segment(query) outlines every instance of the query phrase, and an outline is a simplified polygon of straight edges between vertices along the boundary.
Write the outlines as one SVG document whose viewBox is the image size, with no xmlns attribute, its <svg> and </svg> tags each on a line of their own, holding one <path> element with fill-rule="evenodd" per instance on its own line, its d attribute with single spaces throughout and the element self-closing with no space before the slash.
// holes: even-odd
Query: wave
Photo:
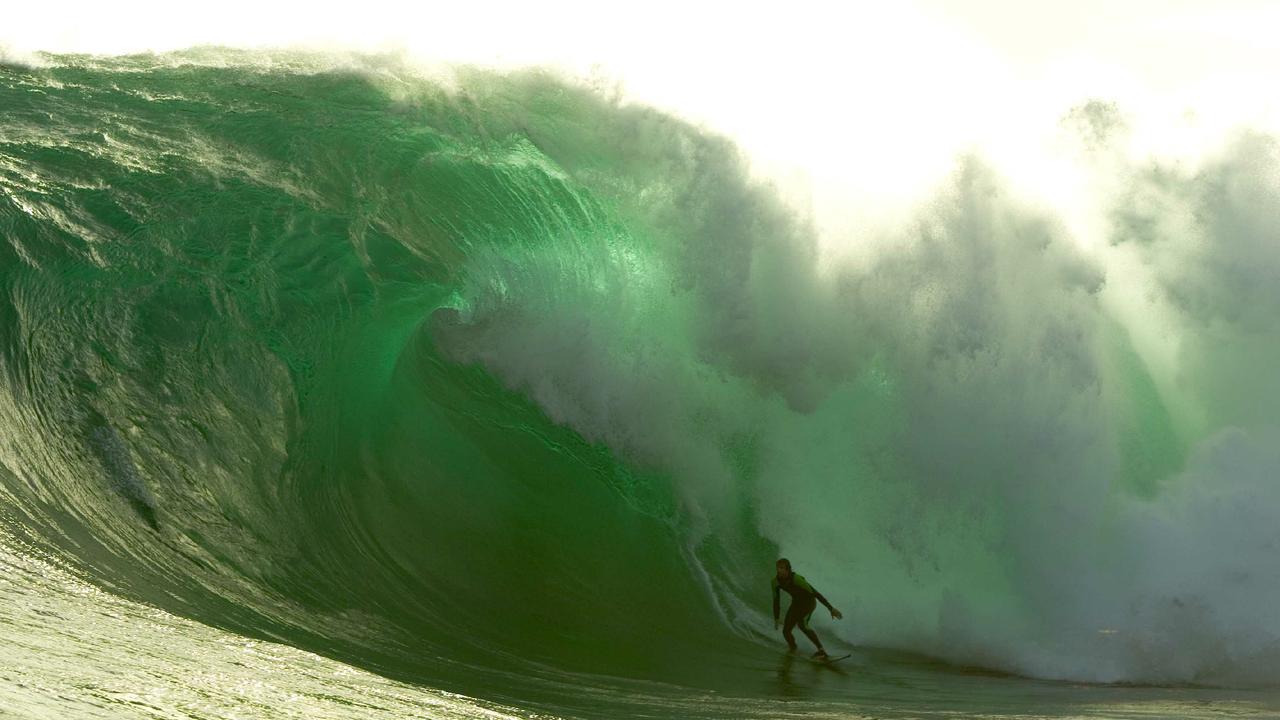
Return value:
<svg viewBox="0 0 1280 720">
<path fill-rule="evenodd" d="M 1277 286 L 1274 206 L 1280 162 L 1274 139 L 1246 133 L 1200 167 L 1098 163 L 1122 189 L 1107 197 L 1108 246 L 1086 251 L 1051 213 L 1015 201 L 980 158 L 962 158 L 949 185 L 869 258 L 832 265 L 821 256 L 813 223 L 784 205 L 729 140 L 647 107 L 624 104 L 551 73 L 422 72 L 390 60 L 205 50 L 115 59 L 45 56 L 42 65 L 1 65 L 0 224 L 3 462 L 7 526 L 112 590 L 203 622 L 337 656 L 388 674 L 465 683 L 478 672 L 594 671 L 627 678 L 722 683 L 711 662 L 771 641 L 764 582 L 778 554 L 787 554 L 848 616 L 825 631 L 854 644 L 887 647 L 1034 676 L 1102 681 L 1273 684 L 1280 666 L 1276 529 Z"/>
</svg>

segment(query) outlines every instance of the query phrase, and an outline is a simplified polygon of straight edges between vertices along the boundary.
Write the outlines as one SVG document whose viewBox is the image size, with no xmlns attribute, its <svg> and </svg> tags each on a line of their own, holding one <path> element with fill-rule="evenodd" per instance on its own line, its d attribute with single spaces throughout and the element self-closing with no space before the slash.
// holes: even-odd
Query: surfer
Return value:
<svg viewBox="0 0 1280 720">
<path fill-rule="evenodd" d="M 812 658 L 825 661 L 828 657 L 818 636 L 809 625 L 809 619 L 816 606 L 817 602 L 821 602 L 830 612 L 833 619 L 840 620 L 843 614 L 834 607 L 800 575 L 792 572 L 791 563 L 787 558 L 780 558 L 776 564 L 776 575 L 772 580 L 773 612 L 776 630 L 778 628 L 780 611 L 780 590 L 785 590 L 792 598 L 783 625 L 783 634 L 792 653 L 798 649 L 793 633 L 793 628 L 798 625 L 801 630 L 817 648 Z"/>
</svg>

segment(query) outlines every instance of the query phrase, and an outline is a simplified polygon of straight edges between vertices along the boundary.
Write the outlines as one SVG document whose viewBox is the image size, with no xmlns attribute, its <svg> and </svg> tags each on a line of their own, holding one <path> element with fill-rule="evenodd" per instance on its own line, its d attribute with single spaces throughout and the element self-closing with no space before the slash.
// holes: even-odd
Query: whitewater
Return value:
<svg viewBox="0 0 1280 720">
<path fill-rule="evenodd" d="M 963 154 L 903 222 L 867 228 L 858 252 L 833 252 L 817 223 L 722 133 L 557 72 L 414 65 L 392 56 L 205 48 L 160 54 L 5 56 L 0 70 L 0 717 L 887 717 L 1268 717 L 1280 706 L 1280 139 L 1263 129 L 1235 128 L 1195 162 L 1127 152 L 1135 128 L 1121 104 L 1097 99 L 1062 108 L 1060 133 L 1090 191 L 1090 217 L 1065 217 L 979 152 Z M 776 557 L 787 556 L 846 616 L 814 623 L 828 645 L 854 654 L 835 668 L 785 656 L 770 617 L 768 584 Z"/>
</svg>

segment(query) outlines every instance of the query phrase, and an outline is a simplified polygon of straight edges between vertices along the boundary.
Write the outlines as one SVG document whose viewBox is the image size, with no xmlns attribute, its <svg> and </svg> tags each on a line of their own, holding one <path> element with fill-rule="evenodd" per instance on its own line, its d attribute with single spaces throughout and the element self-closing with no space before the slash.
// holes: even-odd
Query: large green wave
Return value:
<svg viewBox="0 0 1280 720">
<path fill-rule="evenodd" d="M 674 138 L 736 163 L 727 145 L 648 109 L 622 109 L 591 91 L 536 72 L 509 78 L 466 71 L 446 82 L 401 77 L 374 63 L 318 71 L 312 56 L 259 64 L 242 55 L 208 51 L 170 58 L 66 59 L 52 70 L 5 69 L 4 211 L 5 463 L 31 484 L 7 489 L 15 522 L 34 539 L 55 546 L 107 586 L 201 620 L 280 639 L 404 675 L 448 675 L 450 663 L 505 667 L 521 659 L 624 675 L 676 677 L 670 661 L 732 639 L 700 578 L 685 563 L 679 505 L 665 469 L 633 462 L 567 428 L 479 368 L 443 356 L 438 341 L 508 272 L 544 272 L 548 292 L 583 292 L 597 261 L 645 264 L 657 230 L 640 231 L 634 192 L 668 192 L 677 184 L 654 161 L 684 161 Z M 619 136 L 653 134 L 639 157 L 613 145 Z"/>
<path fill-rule="evenodd" d="M 767 575 L 784 552 L 848 615 L 842 638 L 1042 676 L 1108 680 L 1269 678 L 1280 630 L 1262 608 L 1280 588 L 1260 549 L 1273 539 L 1270 434 L 1278 391 L 1265 369 L 1278 355 L 1274 316 L 1239 310 L 1278 302 L 1264 284 L 1242 303 L 1235 277 L 1270 267 L 1266 242 L 1238 243 L 1275 227 L 1252 213 L 1274 169 L 1239 163 L 1275 148 L 1254 137 L 1203 174 L 1134 171 L 1115 211 L 1116 251 L 1147 272 L 1179 352 L 1171 374 L 1106 294 L 1118 272 L 1075 246 L 1051 216 L 1006 199 L 996 174 L 969 158 L 911 231 L 865 265 L 825 266 L 811 225 L 784 205 L 724 137 L 545 72 L 415 71 L 395 61 L 200 50 L 165 57 L 50 58 L 46 67 L 0 67 L 0 268 L 4 387 L 0 402 L 7 524 L 105 586 L 211 624 L 278 639 L 397 675 L 464 681 L 478 672 L 600 671 L 615 676 L 714 683 L 716 660 L 769 638 Z M 1185 224 L 1161 228 L 1160 204 L 1200 207 Z M 1264 377 L 1243 393 L 1221 369 Z M 1161 241 L 1185 251 L 1172 270 Z M 1219 241 L 1237 254 L 1202 249 Z"/>
</svg>

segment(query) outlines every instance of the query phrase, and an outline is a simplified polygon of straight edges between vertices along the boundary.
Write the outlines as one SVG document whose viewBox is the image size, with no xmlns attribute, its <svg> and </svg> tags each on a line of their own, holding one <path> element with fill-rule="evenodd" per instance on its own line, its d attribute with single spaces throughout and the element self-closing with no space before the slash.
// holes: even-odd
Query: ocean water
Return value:
<svg viewBox="0 0 1280 720">
<path fill-rule="evenodd" d="M 35 56 L 0 68 L 0 717 L 1265 717 L 1280 714 L 1280 374 L 1280 145 L 1266 133 L 1243 131 L 1198 165 L 1124 160 L 1108 150 L 1115 108 L 1093 102 L 1068 116 L 1085 130 L 1081 161 L 1106 178 L 1099 246 L 1078 242 L 1050 209 L 1017 200 L 996 168 L 968 156 L 913 220 L 853 260 L 824 256 L 814 222 L 790 208 L 725 137 L 550 73 L 412 68 L 395 59 L 203 48 L 164 56 Z M 786 656 L 770 622 L 768 579 L 783 554 L 846 615 L 815 622 L 829 646 L 854 655 L 833 668 Z"/>
</svg>

